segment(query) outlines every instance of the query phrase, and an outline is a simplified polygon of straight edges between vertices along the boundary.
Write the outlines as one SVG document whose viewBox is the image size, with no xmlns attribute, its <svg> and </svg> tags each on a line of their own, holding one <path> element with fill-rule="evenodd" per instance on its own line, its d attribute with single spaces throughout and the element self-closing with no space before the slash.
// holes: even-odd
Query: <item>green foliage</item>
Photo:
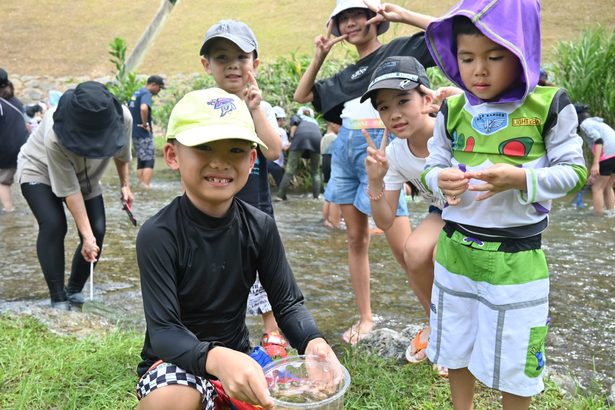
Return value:
<svg viewBox="0 0 615 410">
<path fill-rule="evenodd" d="M 136 73 L 126 71 L 126 54 L 127 48 L 125 40 L 117 36 L 113 41 L 109 43 L 109 53 L 111 56 L 110 60 L 113 64 L 116 70 L 114 81 L 107 84 L 107 87 L 111 93 L 115 95 L 121 103 L 127 103 L 131 98 L 133 93 L 139 89 L 144 85 L 144 81 L 137 79 Z"/>
<path fill-rule="evenodd" d="M 293 102 L 293 95 L 301 77 L 312 59 L 306 55 L 298 56 L 293 53 L 289 58 L 281 57 L 270 63 L 262 63 L 257 70 L 257 80 L 259 87 L 262 91 L 263 98 L 273 106 L 278 105 L 282 106 L 288 114 L 294 113 L 301 104 Z M 153 113 L 154 122 L 166 129 L 169 117 L 173 107 L 182 96 L 191 91 L 216 86 L 213 79 L 210 75 L 204 74 L 193 78 L 185 84 L 170 85 L 161 95 L 159 103 L 154 106 Z M 321 69 L 321 77 L 331 76 L 348 64 L 350 60 L 341 60 L 331 59 L 326 62 Z"/>
<path fill-rule="evenodd" d="M 437 67 L 431 67 L 426 70 L 430 83 L 432 89 L 435 90 L 438 88 L 448 86 L 454 86 L 444 75 L 441 70 Z"/>
<path fill-rule="evenodd" d="M 599 26 L 585 30 L 577 40 L 571 41 L 563 41 L 558 43 L 555 50 L 556 62 L 553 66 L 547 66 L 547 70 L 551 70 L 554 74 L 554 83 L 558 86 L 565 88 L 568 92 L 572 101 L 576 103 L 584 103 L 589 106 L 591 115 L 603 117 L 610 124 L 615 124 L 615 71 L 613 67 L 615 60 L 615 31 L 608 32 L 605 28 Z"/>
</svg>

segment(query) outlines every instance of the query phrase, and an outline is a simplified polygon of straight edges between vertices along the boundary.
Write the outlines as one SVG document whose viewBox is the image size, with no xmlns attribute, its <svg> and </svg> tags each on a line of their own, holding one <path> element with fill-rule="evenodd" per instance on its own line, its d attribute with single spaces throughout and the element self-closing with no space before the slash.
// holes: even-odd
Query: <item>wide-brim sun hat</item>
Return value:
<svg viewBox="0 0 615 410">
<path fill-rule="evenodd" d="M 336 6 L 330 16 L 328 23 L 328 25 L 330 21 L 332 25 L 331 32 L 334 36 L 339 37 L 341 34 L 337 23 L 336 18 L 339 14 L 346 10 L 354 8 L 369 9 L 363 0 L 336 0 Z M 383 21 L 378 24 L 377 29 L 377 35 L 380 35 L 384 33 L 389 29 L 390 23 L 387 21 Z M 380 4 L 378 1 L 378 5 Z"/>
<path fill-rule="evenodd" d="M 79 84 L 75 89 L 67 90 L 59 100 L 57 108 L 53 114 L 53 129 L 61 144 L 70 151 L 78 155 L 88 158 L 103 158 L 110 157 L 124 147 L 128 142 L 124 129 L 123 109 L 120 103 L 106 88 L 103 84 L 93 81 L 87 81 Z"/>
<path fill-rule="evenodd" d="M 176 140 L 183 145 L 191 147 L 215 141 L 227 139 L 237 139 L 246 140 L 259 145 L 266 149 L 268 148 L 257 135 L 255 131 L 253 119 L 245 102 L 235 95 L 218 88 L 209 88 L 188 93 L 176 104 L 170 115 L 166 137 L 167 141 Z"/>
</svg>

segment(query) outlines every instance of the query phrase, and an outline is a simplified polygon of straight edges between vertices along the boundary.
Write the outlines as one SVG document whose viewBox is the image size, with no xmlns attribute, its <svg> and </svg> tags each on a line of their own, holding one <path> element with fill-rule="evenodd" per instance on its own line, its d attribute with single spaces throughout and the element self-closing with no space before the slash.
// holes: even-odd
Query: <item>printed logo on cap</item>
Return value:
<svg viewBox="0 0 615 410">
<path fill-rule="evenodd" d="M 220 117 L 222 117 L 236 109 L 236 107 L 233 99 L 228 97 L 224 98 L 216 98 L 208 101 L 207 104 L 213 106 L 214 110 L 221 109 Z"/>
<path fill-rule="evenodd" d="M 218 27 L 217 31 L 221 33 L 228 33 L 230 32 L 230 28 L 228 24 L 220 24 Z"/>
</svg>

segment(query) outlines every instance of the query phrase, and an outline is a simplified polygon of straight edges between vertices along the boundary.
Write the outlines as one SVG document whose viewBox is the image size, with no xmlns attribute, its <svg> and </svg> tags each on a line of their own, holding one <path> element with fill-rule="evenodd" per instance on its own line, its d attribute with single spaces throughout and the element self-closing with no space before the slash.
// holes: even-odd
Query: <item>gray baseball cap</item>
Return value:
<svg viewBox="0 0 615 410">
<path fill-rule="evenodd" d="M 386 58 L 377 66 L 372 75 L 370 83 L 367 90 L 360 99 L 361 103 L 374 96 L 375 91 L 381 89 L 386 89 L 409 90 L 419 87 L 421 84 L 427 87 L 430 87 L 429 79 L 424 68 L 420 62 L 413 57 L 407 56 L 396 56 Z M 375 103 L 372 98 L 372 106 Z"/>
<path fill-rule="evenodd" d="M 204 41 L 200 49 L 200 55 L 203 56 L 208 54 L 208 49 L 211 44 L 213 39 L 218 38 L 224 38 L 234 43 L 243 51 L 247 53 L 254 51 L 257 58 L 258 56 L 258 44 L 255 36 L 251 29 L 244 23 L 236 20 L 221 20 L 209 28 L 206 33 Z"/>
</svg>

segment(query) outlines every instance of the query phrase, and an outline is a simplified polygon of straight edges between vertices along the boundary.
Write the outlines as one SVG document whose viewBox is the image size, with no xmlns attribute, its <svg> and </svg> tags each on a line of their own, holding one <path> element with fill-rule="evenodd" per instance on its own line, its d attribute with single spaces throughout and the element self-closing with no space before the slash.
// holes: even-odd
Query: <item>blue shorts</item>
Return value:
<svg viewBox="0 0 615 410">
<path fill-rule="evenodd" d="M 349 129 L 342 126 L 339 131 L 338 136 L 332 144 L 331 177 L 326 188 L 324 196 L 326 201 L 338 204 L 352 204 L 361 212 L 367 215 L 371 215 L 370 201 L 367 195 L 368 180 L 365 165 L 368 144 L 361 131 L 357 129 Z M 396 216 L 408 216 L 408 211 L 405 196 L 401 191 Z M 367 129 L 374 143 L 379 146 L 385 129 Z"/>
</svg>

